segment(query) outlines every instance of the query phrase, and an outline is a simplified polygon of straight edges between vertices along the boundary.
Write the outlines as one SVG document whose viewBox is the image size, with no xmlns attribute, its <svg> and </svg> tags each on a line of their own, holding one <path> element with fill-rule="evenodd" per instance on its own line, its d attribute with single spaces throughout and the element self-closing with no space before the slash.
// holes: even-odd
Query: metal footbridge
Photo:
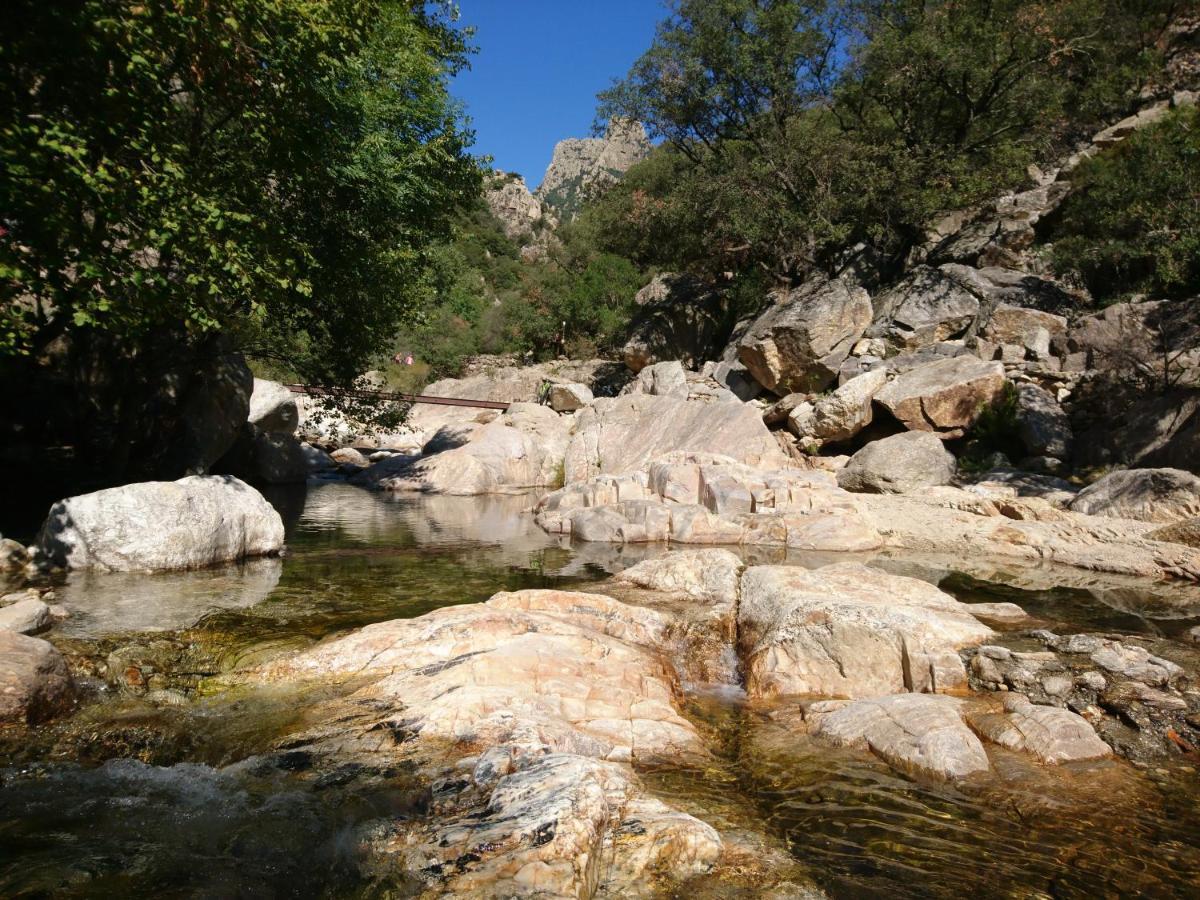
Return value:
<svg viewBox="0 0 1200 900">
<path fill-rule="evenodd" d="M 470 407 L 503 411 L 507 410 L 511 404 L 507 402 L 413 394 L 372 390 L 297 384 L 289 384 L 284 386 L 295 393 L 317 396 L 345 397 L 364 400 L 398 402 L 461 407 Z"/>
</svg>

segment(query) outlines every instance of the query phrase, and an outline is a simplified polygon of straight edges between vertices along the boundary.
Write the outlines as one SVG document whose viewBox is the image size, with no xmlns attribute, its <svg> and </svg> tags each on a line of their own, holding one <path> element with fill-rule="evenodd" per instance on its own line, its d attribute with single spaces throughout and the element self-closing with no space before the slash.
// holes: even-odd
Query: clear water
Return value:
<svg viewBox="0 0 1200 900">
<path fill-rule="evenodd" d="M 424 792 L 399 772 L 342 780 L 313 777 L 302 760 L 274 749 L 280 737 L 302 727 L 314 696 L 283 687 L 206 693 L 207 678 L 375 621 L 418 615 L 443 605 L 481 601 L 499 590 L 532 587 L 585 587 L 661 549 L 576 545 L 539 531 L 525 511 L 533 497 L 392 499 L 335 482 L 272 498 L 288 519 L 290 553 L 284 558 L 180 576 L 75 576 L 57 590 L 73 616 L 51 635 L 94 689 L 79 713 L 31 732 L 0 733 L 0 897 L 172 897 L 409 896 L 420 887 L 401 878 L 379 883 L 363 876 L 356 865 L 353 830 L 370 819 L 421 814 Z M 997 756 L 996 776 L 956 787 L 904 778 L 861 754 L 816 747 L 727 692 L 693 696 L 686 711 L 719 750 L 716 764 L 703 771 L 676 768 L 645 772 L 650 786 L 723 830 L 763 831 L 834 897 L 1047 897 L 1200 895 L 1200 792 L 1186 764 L 1143 773 L 1121 762 L 1046 771 L 1018 757 Z M 1081 582 L 1064 573 L 1005 572 L 947 561 L 879 558 L 877 564 L 942 584 L 965 600 L 1013 600 L 1051 627 L 1174 636 L 1197 621 L 1198 597 L 1112 581 Z M 130 653 L 153 656 L 162 673 L 159 699 L 100 688 L 106 664 Z M 760 551 L 752 561 L 820 565 L 826 558 Z M 722 896 L 721 885 L 706 885 L 698 896 Z"/>
</svg>

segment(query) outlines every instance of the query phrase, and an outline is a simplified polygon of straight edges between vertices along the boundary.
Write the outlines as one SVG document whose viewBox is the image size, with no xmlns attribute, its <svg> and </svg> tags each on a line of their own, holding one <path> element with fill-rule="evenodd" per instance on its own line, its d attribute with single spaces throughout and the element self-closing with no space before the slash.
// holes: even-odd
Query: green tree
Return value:
<svg viewBox="0 0 1200 900">
<path fill-rule="evenodd" d="M 1200 295 L 1200 114 L 1194 108 L 1174 111 L 1162 122 L 1137 132 L 1103 153 L 1084 162 L 1072 176 L 1075 191 L 1065 204 L 1050 234 L 1056 269 L 1077 274 L 1098 301 L 1107 303 L 1141 293 L 1157 298 L 1188 298 Z"/>
<path fill-rule="evenodd" d="M 170 0 L 150 4 L 123 0 L 13 1 L 0 45 L 0 213 L 5 234 L 0 241 L 0 353 L 36 355 L 63 335 L 92 331 L 129 345 L 144 341 L 199 341 L 218 332 L 234 335 L 251 352 L 282 359 L 313 380 L 348 380 L 385 344 L 416 299 L 431 242 L 445 234 L 454 208 L 478 192 L 479 171 L 465 152 L 469 136 L 447 92 L 447 78 L 466 61 L 465 37 L 439 8 L 398 0 Z"/>
<path fill-rule="evenodd" d="M 676 235 L 661 246 L 656 264 L 705 270 L 765 269 L 781 280 L 799 280 L 815 269 L 836 272 L 855 258 L 846 249 L 856 246 L 886 264 L 902 261 L 935 213 L 979 202 L 1018 182 L 1028 162 L 1050 154 L 1091 119 L 1122 108 L 1153 66 L 1155 43 L 1179 9 L 1171 0 L 945 0 L 931 3 L 924 0 L 675 0 L 652 45 L 622 81 L 600 95 L 599 118 L 639 118 L 671 147 L 673 161 L 647 162 L 611 195 L 624 227 L 660 229 L 669 222 Z M 664 171 L 686 167 L 699 174 L 665 182 Z M 659 193 L 644 190 L 650 166 L 659 177 Z M 654 246 L 652 239 L 624 238 L 625 245 Z"/>
</svg>

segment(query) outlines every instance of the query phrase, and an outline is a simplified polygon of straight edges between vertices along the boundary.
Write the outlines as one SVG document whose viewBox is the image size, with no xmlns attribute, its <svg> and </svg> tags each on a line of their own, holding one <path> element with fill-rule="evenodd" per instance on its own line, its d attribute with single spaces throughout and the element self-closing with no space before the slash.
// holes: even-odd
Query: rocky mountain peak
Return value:
<svg viewBox="0 0 1200 900">
<path fill-rule="evenodd" d="M 599 138 L 574 138 L 561 141 L 555 146 L 552 160 L 535 195 L 537 199 L 557 211 L 561 218 L 568 221 L 576 215 L 584 202 L 601 188 L 617 180 L 631 167 L 649 154 L 651 145 L 643 126 L 637 122 L 621 119 L 612 119 L 604 136 Z"/>
</svg>

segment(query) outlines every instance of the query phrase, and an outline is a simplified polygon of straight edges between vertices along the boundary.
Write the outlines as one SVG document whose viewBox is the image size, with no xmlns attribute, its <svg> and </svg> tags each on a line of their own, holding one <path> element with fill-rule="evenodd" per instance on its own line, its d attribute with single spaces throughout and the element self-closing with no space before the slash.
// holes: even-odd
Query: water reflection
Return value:
<svg viewBox="0 0 1200 900">
<path fill-rule="evenodd" d="M 248 608 L 271 596 L 280 581 L 284 563 L 278 559 L 257 559 L 240 564 L 192 572 L 159 574 L 75 572 L 57 589 L 58 601 L 68 609 L 70 616 L 55 632 L 68 637 L 94 637 L 105 634 L 138 631 L 166 631 L 188 627 L 213 610 Z"/>
</svg>

